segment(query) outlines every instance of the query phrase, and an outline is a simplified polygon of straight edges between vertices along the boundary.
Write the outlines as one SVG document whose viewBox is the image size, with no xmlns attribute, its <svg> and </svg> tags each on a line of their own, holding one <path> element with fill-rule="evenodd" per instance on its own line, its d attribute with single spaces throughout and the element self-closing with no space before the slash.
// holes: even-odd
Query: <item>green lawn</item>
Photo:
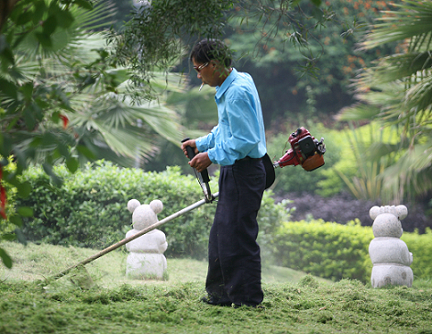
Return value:
<svg viewBox="0 0 432 334">
<path fill-rule="evenodd" d="M 335 283 L 322 280 L 285 268 L 272 267 L 264 268 L 263 287 L 265 293 L 264 308 L 255 309 L 246 307 L 238 308 L 210 306 L 199 301 L 204 294 L 204 282 L 207 263 L 191 260 L 168 259 L 169 281 L 139 281 L 126 279 L 124 275 L 127 253 L 118 251 L 109 254 L 86 266 L 87 270 L 95 284 L 89 289 L 82 289 L 68 280 L 74 273 L 48 286 L 43 279 L 59 272 L 69 266 L 95 253 L 95 250 L 62 247 L 47 245 L 39 246 L 30 244 L 26 247 L 11 243 L 2 243 L 2 247 L 6 249 L 15 261 L 12 271 L 0 266 L 0 333 L 129 333 L 348 333 L 401 333 L 432 334 L 432 283 L 426 280 L 415 280 L 414 288 L 398 287 L 374 289 L 357 281 L 345 280 Z"/>
<path fill-rule="evenodd" d="M 13 259 L 14 263 L 11 271 L 0 265 L 0 280 L 5 282 L 42 280 L 50 277 L 98 252 L 98 250 L 70 247 L 65 247 L 49 245 L 38 245 L 29 243 L 27 246 L 17 243 L 8 242 L 1 245 L 8 252 Z M 153 281 L 131 280 L 125 277 L 127 252 L 116 250 L 92 262 L 85 266 L 95 284 L 104 288 L 115 288 L 125 284 L 133 286 L 140 286 L 144 284 L 161 285 L 172 285 L 189 282 L 200 282 L 204 284 L 207 271 L 207 262 L 188 259 L 167 259 L 169 280 L 165 281 Z M 307 274 L 301 272 L 281 267 L 263 265 L 263 283 L 272 283 L 297 282 Z"/>
</svg>

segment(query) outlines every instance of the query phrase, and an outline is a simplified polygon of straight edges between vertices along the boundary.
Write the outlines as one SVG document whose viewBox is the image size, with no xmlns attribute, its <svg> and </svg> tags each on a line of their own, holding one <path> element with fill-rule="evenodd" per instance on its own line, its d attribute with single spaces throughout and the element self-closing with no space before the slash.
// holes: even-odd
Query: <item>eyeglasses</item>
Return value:
<svg viewBox="0 0 432 334">
<path fill-rule="evenodd" d="M 194 68 L 199 74 L 200 72 L 203 68 L 204 68 L 209 65 L 209 62 L 206 63 L 199 66 L 194 66 Z"/>
</svg>

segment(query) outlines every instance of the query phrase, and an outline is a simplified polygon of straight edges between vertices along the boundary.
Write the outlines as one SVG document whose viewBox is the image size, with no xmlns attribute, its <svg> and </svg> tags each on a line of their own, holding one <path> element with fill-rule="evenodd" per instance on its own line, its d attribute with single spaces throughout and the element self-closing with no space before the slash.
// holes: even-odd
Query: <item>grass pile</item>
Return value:
<svg viewBox="0 0 432 334">
<path fill-rule="evenodd" d="M 329 282 L 284 268 L 274 268 L 263 276 L 265 299 L 262 308 L 241 307 L 237 309 L 229 307 L 215 307 L 200 302 L 200 298 L 205 295 L 203 287 L 207 263 L 190 260 L 168 260 L 169 281 L 131 281 L 124 278 L 126 253 L 115 252 L 97 260 L 87 268 L 95 283 L 90 289 L 82 289 L 73 284 L 64 289 L 47 291 L 45 283 L 40 276 L 53 274 L 89 255 L 95 251 L 43 245 L 23 247 L 15 244 L 2 244 L 16 260 L 13 270 L 0 269 L 0 333 L 129 333 L 312 333 L 401 333 L 432 334 L 432 284 L 428 281 L 415 281 L 414 288 L 394 287 L 375 289 L 358 281 L 344 280 L 335 283 Z"/>
</svg>

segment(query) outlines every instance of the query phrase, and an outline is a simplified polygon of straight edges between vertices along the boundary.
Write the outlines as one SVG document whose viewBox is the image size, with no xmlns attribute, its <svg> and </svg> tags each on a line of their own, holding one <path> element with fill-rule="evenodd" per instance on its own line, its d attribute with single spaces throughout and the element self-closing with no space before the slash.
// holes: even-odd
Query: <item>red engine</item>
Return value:
<svg viewBox="0 0 432 334">
<path fill-rule="evenodd" d="M 306 171 L 311 171 L 324 165 L 324 160 L 323 155 L 326 150 L 323 137 L 320 142 L 313 137 L 307 129 L 301 127 L 291 134 L 288 140 L 291 146 L 291 148 L 276 162 L 273 163 L 274 167 L 282 167 L 290 165 L 301 165 Z"/>
</svg>

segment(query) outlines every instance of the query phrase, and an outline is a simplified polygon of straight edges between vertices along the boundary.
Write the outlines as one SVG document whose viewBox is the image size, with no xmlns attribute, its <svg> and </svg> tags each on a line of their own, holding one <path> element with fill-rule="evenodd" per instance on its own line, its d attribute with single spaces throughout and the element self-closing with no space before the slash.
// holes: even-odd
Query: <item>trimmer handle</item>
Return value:
<svg viewBox="0 0 432 334">
<path fill-rule="evenodd" d="M 187 145 L 186 148 L 187 154 L 189 159 L 192 160 L 195 156 L 196 155 L 194 150 L 191 146 Z M 207 169 L 206 169 L 200 173 L 202 178 L 203 182 L 207 183 L 210 182 L 210 181 Z M 186 138 L 181 141 L 182 143 L 189 140 L 191 138 Z"/>
</svg>

